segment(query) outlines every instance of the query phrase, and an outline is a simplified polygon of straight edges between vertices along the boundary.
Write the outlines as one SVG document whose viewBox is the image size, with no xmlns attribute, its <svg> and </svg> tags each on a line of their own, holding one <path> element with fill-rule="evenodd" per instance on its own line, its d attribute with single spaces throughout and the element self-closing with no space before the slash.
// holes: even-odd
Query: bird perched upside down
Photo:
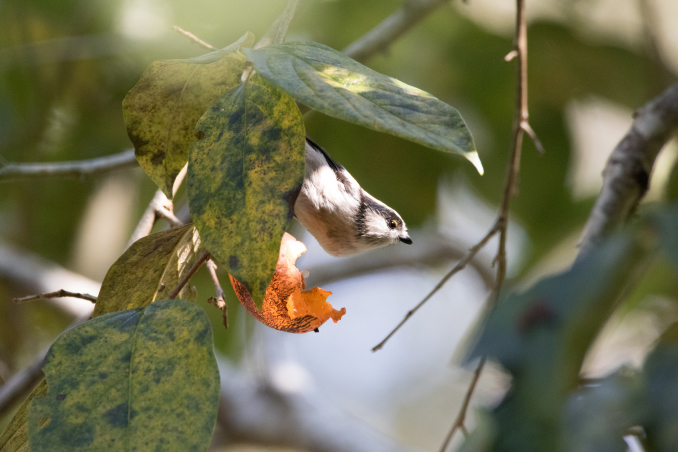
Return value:
<svg viewBox="0 0 678 452">
<path fill-rule="evenodd" d="M 400 242 L 412 244 L 404 222 L 397 212 L 367 193 L 347 171 L 344 167 L 334 161 L 324 149 L 307 137 L 305 148 L 306 173 L 303 185 L 294 207 L 294 215 L 318 241 L 326 252 L 334 256 L 344 256 L 377 248 Z"/>
</svg>

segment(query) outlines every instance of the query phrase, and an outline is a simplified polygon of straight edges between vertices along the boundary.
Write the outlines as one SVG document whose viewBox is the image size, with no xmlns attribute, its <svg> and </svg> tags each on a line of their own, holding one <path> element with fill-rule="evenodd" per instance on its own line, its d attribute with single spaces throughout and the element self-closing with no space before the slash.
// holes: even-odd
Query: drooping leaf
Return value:
<svg viewBox="0 0 678 452">
<path fill-rule="evenodd" d="M 678 446 L 678 323 L 674 323 L 662 336 L 658 344 L 648 357 L 645 363 L 643 371 L 645 376 L 647 396 L 647 402 L 649 406 L 649 419 L 644 425 L 647 433 L 649 442 L 653 451 L 664 452 L 675 451 Z"/>
<path fill-rule="evenodd" d="M 430 94 L 372 70 L 330 47 L 314 42 L 289 42 L 281 44 L 270 45 L 259 49 L 244 49 L 245 53 L 256 69 L 263 77 L 290 93 L 297 101 L 327 115 L 383 132 L 395 135 L 441 151 L 459 153 L 468 159 L 482 175 L 483 169 L 471 134 L 458 111 Z"/>
<path fill-rule="evenodd" d="M 566 404 L 564 418 L 563 450 L 567 452 L 626 452 L 629 448 L 623 438 L 632 427 L 643 424 L 645 413 L 643 380 L 640 373 L 628 368 L 622 368 L 611 375 L 595 383 L 579 389 L 572 394 Z"/>
<path fill-rule="evenodd" d="M 30 403 L 34 398 L 38 398 L 46 396 L 48 391 L 47 381 L 43 379 L 34 389 L 23 403 L 0 437 L 0 452 L 28 452 L 29 448 L 28 429 L 28 419 Z"/>
<path fill-rule="evenodd" d="M 678 265 L 678 208 L 674 206 L 670 208 L 665 209 L 650 216 L 649 220 L 659 232 L 659 238 L 660 246 L 665 255 L 671 259 L 677 267 Z"/>
<path fill-rule="evenodd" d="M 206 315 L 200 306 L 182 300 L 158 301 L 145 308 L 106 314 L 69 330 L 58 338 L 49 351 L 43 368 L 49 387 L 47 397 L 32 400 L 29 416 L 29 435 L 31 452 L 35 452 L 164 450 L 171 451 L 207 451 L 216 419 L 219 390 L 219 373 L 214 355 L 211 327 Z"/>
<path fill-rule="evenodd" d="M 247 60 L 241 53 L 241 48 L 253 46 L 254 36 L 248 32 L 236 42 L 223 49 L 198 57 L 182 60 L 163 60 L 153 62 L 146 70 L 138 82 L 129 92 L 123 102 L 123 114 L 129 137 L 133 143 L 139 164 L 170 199 L 175 178 L 187 162 L 189 145 L 195 140 L 194 127 L 207 108 L 218 100 L 220 95 L 238 84 Z"/>
<path fill-rule="evenodd" d="M 259 310 L 262 305 L 264 295 L 275 271 L 282 237 L 293 215 L 294 203 L 303 183 L 305 132 L 300 112 L 293 99 L 283 91 L 255 75 L 246 82 L 224 94 L 220 99 L 201 119 L 196 128 L 203 137 L 191 145 L 187 184 L 189 202 L 192 218 L 205 246 L 230 274 L 247 287 Z"/>
<path fill-rule="evenodd" d="M 145 307 L 156 300 L 165 298 L 176 286 L 193 265 L 200 243 L 200 238 L 193 224 L 174 228 L 147 236 L 137 241 L 109 268 L 96 301 L 93 317 L 112 312 Z M 190 287 L 186 285 L 178 295 L 178 298 L 189 299 L 193 297 Z"/>
<path fill-rule="evenodd" d="M 505 296 L 489 315 L 479 340 L 471 355 L 495 357 L 513 375 L 512 386 L 506 397 L 491 413 L 497 428 L 497 438 L 489 450 L 532 452 L 558 449 L 563 443 L 563 413 L 568 399 L 579 383 L 579 372 L 587 350 L 628 286 L 646 267 L 653 245 L 643 238 L 626 232 L 608 239 L 565 272 L 542 280 L 526 292 Z"/>
</svg>

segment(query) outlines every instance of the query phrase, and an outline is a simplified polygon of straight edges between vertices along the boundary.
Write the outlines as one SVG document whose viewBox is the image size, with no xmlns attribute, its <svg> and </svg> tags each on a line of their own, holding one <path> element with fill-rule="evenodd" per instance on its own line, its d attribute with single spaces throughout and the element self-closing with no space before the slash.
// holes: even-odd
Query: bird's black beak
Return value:
<svg viewBox="0 0 678 452">
<path fill-rule="evenodd" d="M 399 240 L 404 243 L 410 245 L 413 243 L 410 237 L 408 236 L 404 237 L 399 237 Z"/>
</svg>

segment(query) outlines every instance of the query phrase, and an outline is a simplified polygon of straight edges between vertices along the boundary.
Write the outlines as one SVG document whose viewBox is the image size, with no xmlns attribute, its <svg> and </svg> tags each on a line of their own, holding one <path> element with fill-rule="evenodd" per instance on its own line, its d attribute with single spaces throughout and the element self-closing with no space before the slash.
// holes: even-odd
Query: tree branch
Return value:
<svg viewBox="0 0 678 452">
<path fill-rule="evenodd" d="M 190 32 L 187 31 L 176 25 L 172 27 L 176 31 L 180 33 L 196 43 L 210 50 L 217 50 L 216 48 L 202 40 Z"/>
<path fill-rule="evenodd" d="M 43 300 L 54 298 L 60 298 L 67 297 L 78 298 L 90 301 L 90 302 L 95 303 L 98 297 L 92 295 L 72 292 L 61 289 L 57 291 L 46 293 L 37 294 L 13 299 L 13 302 L 20 303 L 42 299 Z"/>
<path fill-rule="evenodd" d="M 343 53 L 358 61 L 363 62 L 372 56 L 387 49 L 395 41 L 426 17 L 444 4 L 448 3 L 447 0 L 407 0 L 403 7 L 389 16 L 367 33 L 344 49 Z"/>
<path fill-rule="evenodd" d="M 661 149 L 678 129 L 678 83 L 671 86 L 660 95 L 648 103 L 634 114 L 635 118 L 630 129 L 612 152 L 603 171 L 603 186 L 589 217 L 581 240 L 578 260 L 588 253 L 605 236 L 618 229 L 635 210 L 648 188 L 650 175 L 655 161 Z"/>
<path fill-rule="evenodd" d="M 536 137 L 529 124 L 528 120 L 529 116 L 527 102 L 527 31 L 524 12 L 524 0 L 517 0 L 515 48 L 505 58 L 506 62 L 518 58 L 516 90 L 516 107 L 513 125 L 513 135 L 511 151 L 506 170 L 507 174 L 500 209 L 494 225 L 488 232 L 436 286 L 420 303 L 415 306 L 386 338 L 371 350 L 375 351 L 380 350 L 391 336 L 427 301 L 455 274 L 462 270 L 475 255 L 495 234 L 499 234 L 499 246 L 494 262 L 497 266 L 496 279 L 491 298 L 493 304 L 497 299 L 506 274 L 506 244 L 509 208 L 511 199 L 517 192 L 523 136 L 528 129 Z"/>
<path fill-rule="evenodd" d="M 498 300 L 506 274 L 506 245 L 510 202 L 512 198 L 518 191 L 521 152 L 524 132 L 531 130 L 529 124 L 527 72 L 527 29 L 525 13 L 525 0 L 516 0 L 516 15 L 514 44 L 515 48 L 512 53 L 517 60 L 516 102 L 513 125 L 513 135 L 511 151 L 507 168 L 507 173 L 501 206 L 495 226 L 499 228 L 499 245 L 495 260 L 497 267 L 496 282 L 493 292 L 490 297 L 491 309 Z M 444 452 L 447 448 L 456 431 L 461 430 L 466 433 L 465 420 L 469 405 L 470 399 L 478 382 L 486 361 L 484 356 L 479 361 L 459 412 L 449 433 L 442 444 L 440 451 Z M 533 138 L 537 138 L 534 131 Z M 534 142 L 539 147 L 538 141 Z"/>
<path fill-rule="evenodd" d="M 178 226 L 184 223 L 173 214 L 173 202 L 169 200 L 162 190 L 158 189 L 139 221 L 127 245 L 127 248 L 141 238 L 149 235 L 154 225 L 158 218 L 165 218 L 173 226 Z M 175 196 L 187 173 L 188 164 L 186 164 L 176 178 L 173 187 L 173 196 Z"/>
<path fill-rule="evenodd" d="M 116 154 L 87 160 L 47 163 L 21 163 L 23 164 L 11 163 L 0 166 L 0 182 L 5 182 L 19 180 L 50 177 L 71 177 L 82 178 L 119 169 L 138 166 L 133 149 Z"/>
<path fill-rule="evenodd" d="M 168 296 L 169 299 L 175 299 L 190 279 L 200 267 L 206 261 L 211 258 L 211 254 L 205 250 L 201 256 L 197 259 L 193 265 L 171 293 Z"/>
<path fill-rule="evenodd" d="M 211 258 L 206 261 L 206 267 L 207 267 L 213 282 L 215 289 L 215 297 L 208 298 L 208 302 L 212 304 L 216 307 L 222 310 L 223 316 L 223 322 L 224 328 L 228 329 L 229 326 L 228 321 L 228 309 L 227 305 L 225 301 L 224 292 L 220 284 L 218 277 L 216 273 L 217 265 Z"/>
<path fill-rule="evenodd" d="M 447 273 L 442 279 L 414 308 L 409 311 L 401 322 L 378 344 L 372 348 L 373 353 L 380 350 L 385 344 L 407 321 L 411 317 L 436 293 L 443 287 L 450 278 L 460 271 L 464 269 L 475 256 L 500 229 L 495 225 L 477 244 L 472 247 L 450 272 Z"/>
<path fill-rule="evenodd" d="M 278 44 L 284 42 L 287 31 L 292 20 L 294 16 L 296 8 L 297 8 L 298 0 L 288 0 L 287 4 L 284 11 L 281 15 L 279 20 L 275 38 L 274 43 Z"/>
</svg>

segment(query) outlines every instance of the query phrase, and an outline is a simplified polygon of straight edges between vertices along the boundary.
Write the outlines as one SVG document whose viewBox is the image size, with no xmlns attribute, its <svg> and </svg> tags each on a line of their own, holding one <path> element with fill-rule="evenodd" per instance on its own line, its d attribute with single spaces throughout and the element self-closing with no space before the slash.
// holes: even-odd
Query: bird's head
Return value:
<svg viewBox="0 0 678 452">
<path fill-rule="evenodd" d="M 412 241 L 408 234 L 407 228 L 404 222 L 398 213 L 394 210 L 363 191 L 360 204 L 357 221 L 359 240 L 366 249 L 371 249 L 385 246 L 399 242 L 408 244 L 412 244 Z"/>
</svg>

